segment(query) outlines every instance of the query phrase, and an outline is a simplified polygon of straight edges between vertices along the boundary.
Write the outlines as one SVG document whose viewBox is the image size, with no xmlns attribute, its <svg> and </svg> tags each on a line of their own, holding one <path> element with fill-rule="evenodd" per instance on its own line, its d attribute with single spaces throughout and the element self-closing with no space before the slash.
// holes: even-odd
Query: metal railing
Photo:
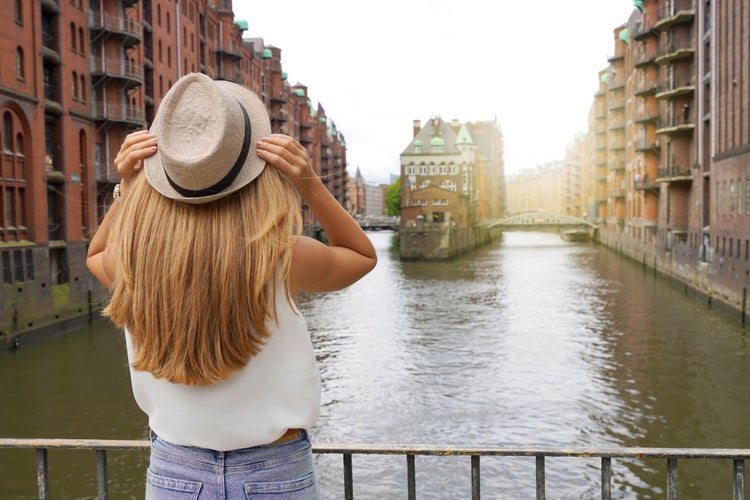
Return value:
<svg viewBox="0 0 750 500">
<path fill-rule="evenodd" d="M 733 500 L 745 499 L 745 460 L 750 458 L 750 449 L 662 448 L 596 448 L 568 449 L 553 447 L 479 447 L 375 444 L 351 445 L 321 444 L 313 447 L 313 454 L 343 455 L 344 499 L 353 499 L 353 455 L 401 455 L 406 457 L 407 493 L 409 499 L 416 499 L 416 456 L 442 456 L 469 457 L 471 462 L 471 480 L 472 499 L 480 499 L 481 457 L 535 457 L 536 499 L 546 499 L 545 460 L 554 457 L 581 458 L 600 458 L 600 497 L 605 500 L 612 499 L 612 459 L 657 459 L 666 460 L 666 499 L 678 500 L 678 461 L 691 459 L 714 460 L 733 460 Z M 148 440 L 89 440 L 67 439 L 26 439 L 0 438 L 0 448 L 36 449 L 38 496 L 41 500 L 49 498 L 48 449 L 61 449 L 93 450 L 96 454 L 97 484 L 97 498 L 103 500 L 108 498 L 107 451 L 127 450 L 146 451 L 151 447 Z"/>
</svg>

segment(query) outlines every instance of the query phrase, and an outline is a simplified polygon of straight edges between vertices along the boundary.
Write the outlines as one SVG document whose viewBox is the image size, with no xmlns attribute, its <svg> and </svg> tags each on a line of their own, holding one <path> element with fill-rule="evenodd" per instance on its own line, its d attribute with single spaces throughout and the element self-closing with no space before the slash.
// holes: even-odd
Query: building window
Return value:
<svg viewBox="0 0 750 500">
<path fill-rule="evenodd" d="M 10 253 L 6 251 L 7 252 L 2 252 L 3 280 L 5 284 L 12 284 L 13 282 L 12 276 L 11 267 Z"/>
<path fill-rule="evenodd" d="M 85 56 L 85 49 L 86 45 L 84 39 L 84 31 L 82 27 L 79 27 L 78 31 L 79 41 L 79 53 L 83 56 Z"/>
<path fill-rule="evenodd" d="M 26 240 L 25 206 L 26 202 L 25 189 L 27 184 L 26 173 L 26 160 L 25 153 L 28 149 L 22 124 L 18 116 L 11 110 L 3 111 L 2 127 L 2 146 L 4 154 L 3 163 L 4 176 L 0 178 L 0 225 L 13 232 L 0 233 L 0 241 L 19 241 Z M 11 240 L 3 240 L 7 236 L 11 236 Z"/>
<path fill-rule="evenodd" d="M 163 62 L 162 51 L 162 42 L 160 39 L 158 42 L 158 58 L 159 62 Z"/>
<path fill-rule="evenodd" d="M 17 79 L 21 80 L 25 80 L 25 70 L 24 65 L 23 50 L 21 47 L 17 47 L 16 54 L 16 73 Z"/>
<path fill-rule="evenodd" d="M 5 112 L 3 116 L 3 150 L 7 153 L 13 153 L 12 140 L 12 118 L 10 112 Z"/>
<path fill-rule="evenodd" d="M 15 18 L 15 22 L 19 24 L 19 25 L 23 25 L 23 0 L 15 0 L 14 4 L 15 12 L 14 10 Z"/>
<path fill-rule="evenodd" d="M 73 71 L 71 80 L 72 86 L 72 99 L 75 101 L 79 100 L 78 99 L 78 77 L 77 72 Z"/>
<path fill-rule="evenodd" d="M 166 14 L 166 22 L 167 34 L 171 34 L 170 19 L 170 14 L 168 11 Z"/>
<path fill-rule="evenodd" d="M 77 52 L 77 31 L 74 23 L 70 22 L 70 30 L 71 48 L 72 52 Z"/>
<path fill-rule="evenodd" d="M 86 102 L 86 94 L 85 77 L 82 73 L 82 75 L 80 75 L 80 83 L 79 92 L 80 96 L 79 96 L 81 104 Z"/>
<path fill-rule="evenodd" d="M 419 170 L 419 175 L 426 175 L 427 171 L 427 167 L 424 165 L 420 165 Z"/>
</svg>

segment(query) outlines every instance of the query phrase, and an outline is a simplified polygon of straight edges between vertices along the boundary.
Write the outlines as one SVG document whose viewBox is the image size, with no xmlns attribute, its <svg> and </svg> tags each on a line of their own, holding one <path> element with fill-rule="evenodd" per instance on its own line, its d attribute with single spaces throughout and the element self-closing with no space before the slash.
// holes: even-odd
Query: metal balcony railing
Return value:
<svg viewBox="0 0 750 500">
<path fill-rule="evenodd" d="M 101 101 L 95 101 L 92 107 L 92 115 L 96 120 L 105 121 L 120 122 L 143 125 L 145 118 L 145 112 L 143 109 L 130 105 L 105 103 Z"/>
<path fill-rule="evenodd" d="M 90 70 L 93 75 L 103 75 L 131 80 L 139 84 L 143 84 L 143 67 L 129 60 L 108 58 L 99 56 L 95 56 L 90 59 Z"/>
</svg>

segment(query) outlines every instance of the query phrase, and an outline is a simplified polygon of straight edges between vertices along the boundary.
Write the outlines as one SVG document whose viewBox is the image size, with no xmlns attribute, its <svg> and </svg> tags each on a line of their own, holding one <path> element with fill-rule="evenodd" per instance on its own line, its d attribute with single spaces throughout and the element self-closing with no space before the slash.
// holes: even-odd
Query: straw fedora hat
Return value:
<svg viewBox="0 0 750 500">
<path fill-rule="evenodd" d="M 211 202 L 236 191 L 247 185 L 260 174 L 265 166 L 265 161 L 257 157 L 255 145 L 260 138 L 271 134 L 270 120 L 263 102 L 247 88 L 227 81 L 215 81 L 204 74 L 192 73 L 179 79 L 162 99 L 150 131 L 156 135 L 158 143 L 157 152 L 143 161 L 147 180 L 159 193 L 171 199 L 194 204 Z"/>
</svg>

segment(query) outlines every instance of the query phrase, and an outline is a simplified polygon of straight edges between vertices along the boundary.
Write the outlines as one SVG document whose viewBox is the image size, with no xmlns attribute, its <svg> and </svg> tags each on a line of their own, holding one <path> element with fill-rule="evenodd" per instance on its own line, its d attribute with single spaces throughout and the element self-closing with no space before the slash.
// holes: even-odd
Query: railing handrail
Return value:
<svg viewBox="0 0 750 500">
<path fill-rule="evenodd" d="M 737 500 L 744 499 L 744 461 L 750 458 L 750 449 L 710 448 L 601 447 L 590 447 L 570 448 L 554 446 L 471 446 L 415 444 L 315 444 L 311 450 L 316 454 L 343 454 L 344 498 L 353 499 L 352 455 L 405 455 L 407 460 L 407 483 L 409 499 L 416 499 L 415 456 L 468 456 L 471 460 L 471 476 L 472 498 L 480 499 L 480 456 L 509 457 L 535 457 L 536 498 L 546 498 L 545 485 L 545 459 L 559 457 L 586 458 L 601 458 L 601 498 L 609 500 L 611 495 L 612 459 L 667 459 L 666 488 L 668 500 L 677 500 L 677 464 L 679 459 L 708 459 L 733 460 L 733 498 Z M 150 440 L 62 439 L 30 438 L 0 438 L 0 449 L 36 449 L 37 463 L 38 497 L 43 500 L 49 498 L 47 449 L 82 449 L 96 451 L 98 498 L 108 498 L 107 462 L 106 451 L 115 450 L 136 450 L 145 451 L 150 448 Z"/>
</svg>

